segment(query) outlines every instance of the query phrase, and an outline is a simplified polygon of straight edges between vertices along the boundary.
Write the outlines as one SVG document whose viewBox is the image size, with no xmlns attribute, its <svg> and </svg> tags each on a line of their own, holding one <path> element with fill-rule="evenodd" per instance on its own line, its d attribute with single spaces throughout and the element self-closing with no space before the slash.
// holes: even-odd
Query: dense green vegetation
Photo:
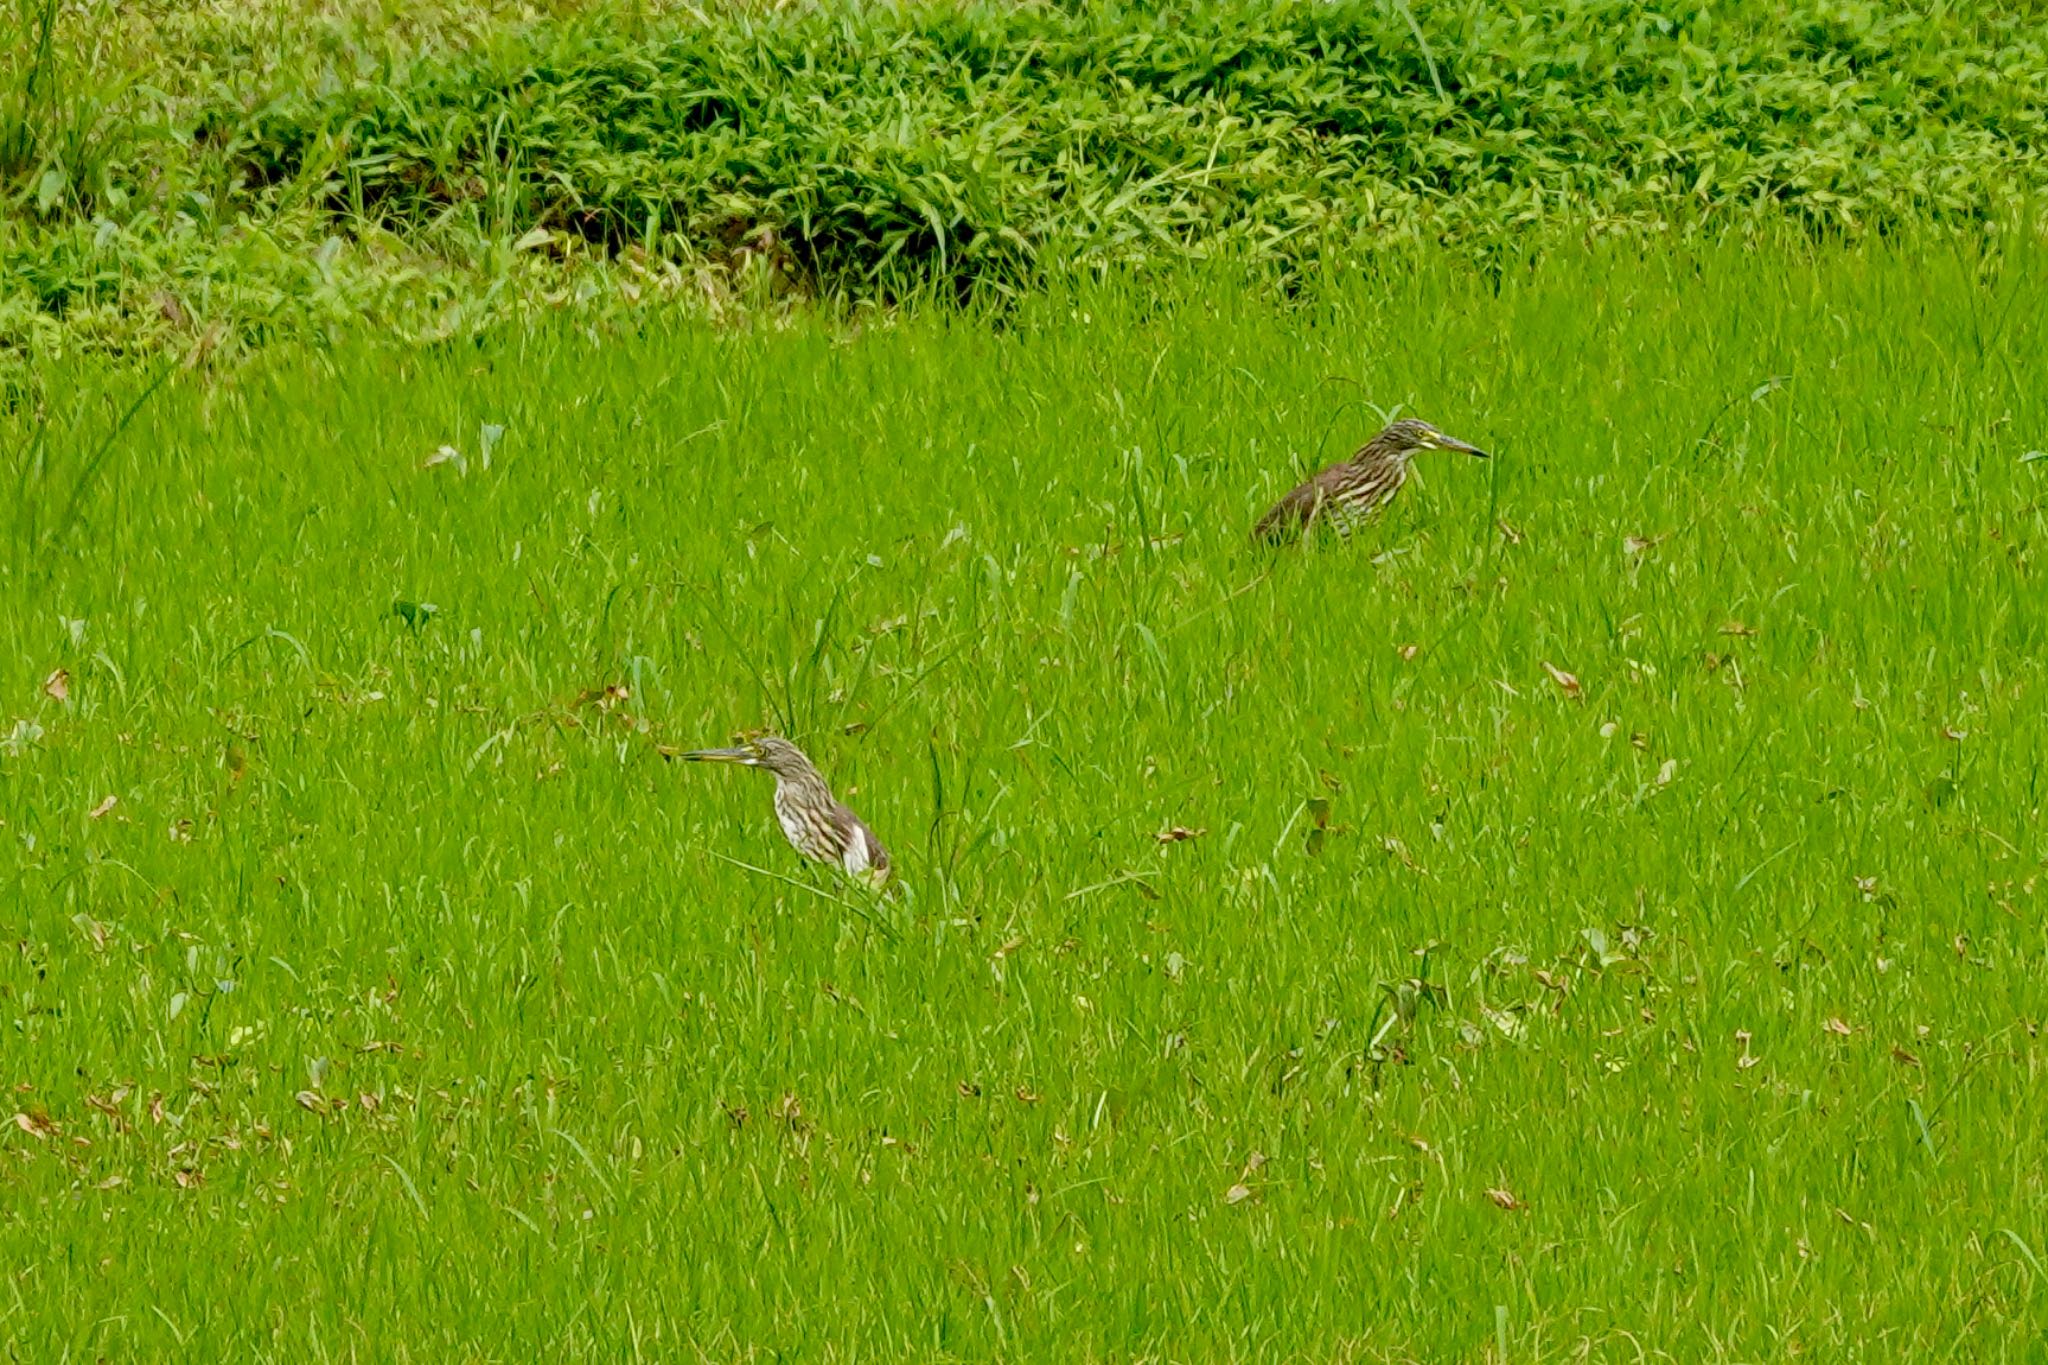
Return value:
<svg viewBox="0 0 2048 1365">
<path fill-rule="evenodd" d="M 109 4 L 10 0 L 23 34 L 0 63 L 0 347 L 133 346 L 167 338 L 208 351 L 276 334 L 318 334 L 368 319 L 409 336 L 456 336 L 537 307 L 611 314 L 675 298 L 716 312 L 778 294 L 864 300 L 1016 289 L 1052 263 L 1161 267 L 1203 257 L 1348 264 L 1391 241 L 1441 238 L 1481 252 L 1556 230 L 1725 232 L 1785 221 L 1831 236 L 1918 222 L 1998 220 L 2048 185 L 2048 29 L 2028 7 L 1943 6 L 1912 14 L 1884 5 L 1541 0 L 1526 5 L 1341 3 L 798 8 L 765 14 L 617 9 L 460 20 L 461 6 L 333 11 L 310 20 L 250 6 L 135 16 Z"/>
<path fill-rule="evenodd" d="M 0 417 L 10 509 L 0 589 L 0 1066 L 17 1116 L 0 1130 L 0 1339 L 14 1359 L 1427 1359 L 2038 1359 L 2048 1242 L 2045 556 L 2048 552 L 2048 269 L 2026 241 L 1990 254 L 1911 234 L 1857 248 L 1562 247 L 1490 279 L 1440 247 L 1406 250 L 1381 284 L 1321 280 L 1291 306 L 1217 271 L 1023 298 L 997 328 L 934 308 L 863 330 L 659 325 L 594 344 L 569 325 L 504 330 L 461 348 L 275 348 L 235 371 L 179 373 L 106 444 L 147 375 L 112 360 L 39 369 L 49 422 Z M 771 721 L 793 727 L 897 853 L 904 890 L 878 909 L 801 877 L 752 775 L 665 765 L 656 750 Z M 1427 463 L 1388 521 L 1348 550 L 1255 554 L 1243 533 L 1266 499 L 1378 421 L 1367 402 L 1408 405 L 1500 454 Z"/>
</svg>

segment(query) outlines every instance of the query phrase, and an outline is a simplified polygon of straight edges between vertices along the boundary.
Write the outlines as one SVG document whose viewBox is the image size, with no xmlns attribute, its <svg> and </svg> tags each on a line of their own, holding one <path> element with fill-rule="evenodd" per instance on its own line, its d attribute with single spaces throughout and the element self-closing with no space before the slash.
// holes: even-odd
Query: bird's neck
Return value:
<svg viewBox="0 0 2048 1365">
<path fill-rule="evenodd" d="M 805 800 L 815 804 L 828 803 L 832 798 L 828 787 L 820 775 L 813 770 L 787 773 L 779 771 L 774 773 L 776 784 L 776 799 L 778 804 L 792 800 Z"/>
</svg>

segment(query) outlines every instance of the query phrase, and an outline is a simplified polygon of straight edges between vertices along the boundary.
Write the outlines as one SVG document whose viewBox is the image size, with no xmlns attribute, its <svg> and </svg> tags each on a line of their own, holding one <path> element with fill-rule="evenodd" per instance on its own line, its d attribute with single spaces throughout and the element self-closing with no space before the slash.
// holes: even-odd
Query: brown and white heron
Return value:
<svg viewBox="0 0 2048 1365">
<path fill-rule="evenodd" d="M 877 889 L 889 879 L 890 857 L 868 826 L 834 796 L 817 768 L 797 746 L 778 736 L 761 736 L 734 748 L 689 751 L 678 755 L 687 761 L 733 763 L 767 770 L 775 776 L 774 807 L 779 824 L 791 844 L 805 857 L 834 865 L 853 878 Z"/>
<path fill-rule="evenodd" d="M 1425 421 L 1403 418 L 1388 425 L 1347 460 L 1330 466 L 1290 491 L 1261 518 L 1254 530 L 1254 538 L 1274 544 L 1298 539 L 1315 527 L 1324 524 L 1344 538 L 1393 499 L 1407 479 L 1409 459 L 1420 450 L 1448 450 L 1488 459 L 1488 452 L 1449 436 Z"/>
</svg>

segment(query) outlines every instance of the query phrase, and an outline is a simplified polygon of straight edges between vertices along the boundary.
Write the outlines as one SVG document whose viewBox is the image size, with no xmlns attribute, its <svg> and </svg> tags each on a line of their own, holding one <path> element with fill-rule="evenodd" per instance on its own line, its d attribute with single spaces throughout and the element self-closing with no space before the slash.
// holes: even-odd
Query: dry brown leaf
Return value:
<svg viewBox="0 0 2048 1365">
<path fill-rule="evenodd" d="M 1574 700 L 1582 700 L 1582 685 L 1576 676 L 1557 667 L 1546 660 L 1541 664 L 1554 683 L 1563 691 L 1566 696 Z"/>
<path fill-rule="evenodd" d="M 1839 1017 L 1830 1016 L 1825 1022 L 1824 1027 L 1825 1031 L 1844 1037 L 1851 1036 L 1855 1030 L 1852 1026 Z"/>
<path fill-rule="evenodd" d="M 118 802 L 117 796 L 110 794 L 88 813 L 90 819 L 95 820 L 101 819 L 114 809 Z"/>
<path fill-rule="evenodd" d="M 1205 828 L 1192 828 L 1176 825 L 1155 835 L 1155 839 L 1162 844 L 1170 844 L 1199 838 L 1208 832 Z"/>
<path fill-rule="evenodd" d="M 1633 556 L 1640 556 L 1657 545 L 1665 537 L 1659 536 L 1642 536 L 1630 535 L 1624 539 L 1625 552 Z"/>
<path fill-rule="evenodd" d="M 44 681 L 43 688 L 46 695 L 61 703 L 68 701 L 70 693 L 70 675 L 66 669 L 59 667 L 51 672 Z"/>
<path fill-rule="evenodd" d="M 204 1175 L 195 1168 L 180 1168 L 174 1172 L 174 1178 L 179 1187 L 188 1189 L 196 1188 L 204 1183 Z"/>
<path fill-rule="evenodd" d="M 1486 1191 L 1486 1195 L 1497 1207 L 1505 1211 L 1522 1211 L 1528 1206 L 1505 1187 L 1489 1187 Z"/>
<path fill-rule="evenodd" d="M 800 1102 L 793 1092 L 785 1092 L 770 1111 L 771 1116 L 781 1120 L 791 1128 L 797 1128 L 803 1121 L 803 1113 Z"/>
<path fill-rule="evenodd" d="M 39 1112 L 35 1113 L 17 1112 L 13 1117 L 13 1123 L 25 1133 L 39 1140 L 45 1140 L 56 1133 L 57 1129 L 53 1121 L 45 1114 Z"/>
<path fill-rule="evenodd" d="M 1748 637 L 1754 637 L 1759 633 L 1757 629 L 1738 621 L 1731 620 L 1720 627 L 1720 633 L 1727 636 Z"/>
<path fill-rule="evenodd" d="M 1015 1098 L 1022 1103 L 1030 1104 L 1038 1102 L 1041 1097 L 1038 1093 L 1024 1086 L 1019 1086 L 1015 1091 Z"/>
<path fill-rule="evenodd" d="M 1417 657 L 1420 651 L 1418 645 L 1410 643 L 1397 646 L 1397 654 L 1403 661 L 1412 661 Z"/>
<path fill-rule="evenodd" d="M 444 444 L 439 447 L 422 462 L 422 468 L 432 468 L 445 463 L 455 462 L 459 464 L 462 458 L 459 452 L 452 446 Z"/>
<path fill-rule="evenodd" d="M 1945 726 L 1940 730 L 1943 737 L 1952 741 L 1960 742 L 1968 738 L 1969 732 L 1951 727 Z"/>
<path fill-rule="evenodd" d="M 184 368 L 191 370 L 205 364 L 226 332 L 226 323 L 220 319 L 207 325 L 183 361 Z"/>
<path fill-rule="evenodd" d="M 1233 1205 L 1246 1201 L 1252 1197 L 1252 1190 L 1242 1183 L 1232 1184 L 1224 1196 L 1226 1204 Z"/>
<path fill-rule="evenodd" d="M 608 711 L 630 698 L 630 689 L 622 683 L 608 683 L 599 688 L 585 690 L 579 693 L 574 704 L 579 707 L 594 704 L 601 710 Z"/>
<path fill-rule="evenodd" d="M 1905 1066 L 1918 1067 L 1922 1064 L 1916 1055 L 1900 1046 L 1894 1045 L 1890 1051 L 1895 1062 Z"/>
<path fill-rule="evenodd" d="M 318 1093 L 310 1090 L 299 1090 L 294 1097 L 296 1102 L 303 1108 L 311 1112 L 317 1113 L 322 1112 L 325 1106 L 323 1099 Z"/>
</svg>

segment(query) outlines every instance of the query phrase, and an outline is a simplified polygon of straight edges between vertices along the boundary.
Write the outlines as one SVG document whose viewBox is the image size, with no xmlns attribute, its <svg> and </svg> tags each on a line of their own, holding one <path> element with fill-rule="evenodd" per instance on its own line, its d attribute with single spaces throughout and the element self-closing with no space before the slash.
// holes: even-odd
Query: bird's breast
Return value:
<svg viewBox="0 0 2048 1365">
<path fill-rule="evenodd" d="M 835 860 L 838 854 L 838 840 L 829 818 L 829 812 L 822 803 L 809 801 L 789 784 L 778 781 L 774 801 L 778 822 L 790 843 L 806 856 L 827 861 Z"/>
</svg>

